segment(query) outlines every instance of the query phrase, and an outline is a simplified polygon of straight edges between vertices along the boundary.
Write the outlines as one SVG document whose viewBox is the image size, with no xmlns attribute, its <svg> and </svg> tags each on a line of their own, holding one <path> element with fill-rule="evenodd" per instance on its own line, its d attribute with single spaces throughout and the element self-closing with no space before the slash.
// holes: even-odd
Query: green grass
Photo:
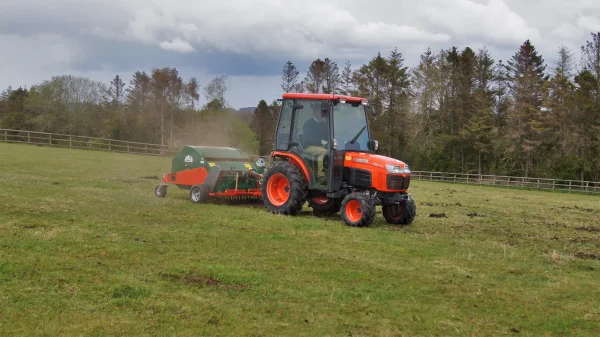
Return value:
<svg viewBox="0 0 600 337">
<path fill-rule="evenodd" d="M 600 327 L 600 231 L 600 197 L 413 181 L 410 190 L 418 205 L 418 215 L 413 225 L 401 227 L 387 225 L 379 212 L 374 226 L 367 228 L 347 228 L 338 216 L 323 219 L 315 218 L 307 208 L 299 217 L 274 216 L 259 206 L 193 205 L 185 191 L 170 187 L 166 199 L 154 197 L 155 180 L 143 177 L 160 176 L 170 169 L 170 158 L 0 144 L 0 336 L 106 336 L 174 336 L 222 335 L 227 336 L 487 336 L 515 335 L 534 336 L 598 336 Z M 430 213 L 445 213 L 446 217 L 429 217 Z M 484 217 L 469 217 L 474 211 Z"/>
</svg>

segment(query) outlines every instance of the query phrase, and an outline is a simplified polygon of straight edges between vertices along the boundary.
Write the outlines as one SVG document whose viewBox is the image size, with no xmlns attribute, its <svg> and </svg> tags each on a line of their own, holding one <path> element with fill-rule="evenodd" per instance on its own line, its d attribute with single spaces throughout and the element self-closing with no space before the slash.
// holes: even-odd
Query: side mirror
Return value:
<svg viewBox="0 0 600 337">
<path fill-rule="evenodd" d="M 294 104 L 293 107 L 294 110 L 299 110 L 304 108 L 305 107 L 301 104 Z"/>
<path fill-rule="evenodd" d="M 378 147 L 378 141 L 376 140 L 372 140 L 370 141 L 369 141 L 368 145 L 370 150 L 375 151 L 377 151 Z"/>
</svg>

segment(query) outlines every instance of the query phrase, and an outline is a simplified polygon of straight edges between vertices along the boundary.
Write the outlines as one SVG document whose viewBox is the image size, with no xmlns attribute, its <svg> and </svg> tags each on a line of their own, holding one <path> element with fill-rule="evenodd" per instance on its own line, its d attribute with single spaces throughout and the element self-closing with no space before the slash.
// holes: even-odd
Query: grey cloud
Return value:
<svg viewBox="0 0 600 337">
<path fill-rule="evenodd" d="M 116 72 L 127 73 L 156 66 L 176 66 L 187 69 L 185 76 L 201 74 L 230 73 L 230 81 L 242 81 L 241 73 L 246 84 L 257 76 L 271 76 L 253 88 L 256 97 L 267 91 L 271 93 L 279 91 L 277 76 L 284 62 L 291 59 L 303 72 L 311 60 L 318 57 L 329 57 L 341 64 L 348 60 L 356 64 L 366 62 L 378 52 L 386 54 L 395 46 L 404 54 L 407 65 L 415 65 L 420 54 L 429 46 L 435 51 L 453 46 L 478 48 L 486 46 L 496 60 L 510 58 L 525 39 L 530 38 L 548 61 L 562 43 L 576 51 L 588 38 L 591 31 L 600 30 L 600 2 L 596 0 L 565 1 L 559 0 L 368 0 L 271 0 L 243 1 L 229 0 L 207 1 L 171 0 L 70 0 L 44 1 L 0 1 L 0 50 L 11 50 L 2 56 L 0 86 L 31 84 L 60 73 L 76 73 L 108 78 Z M 242 88 L 232 83 L 232 95 L 249 97 L 250 93 L 234 92 Z M 271 87 L 265 88 L 267 81 L 272 81 Z M 250 102 L 238 101 L 243 106 Z"/>
</svg>

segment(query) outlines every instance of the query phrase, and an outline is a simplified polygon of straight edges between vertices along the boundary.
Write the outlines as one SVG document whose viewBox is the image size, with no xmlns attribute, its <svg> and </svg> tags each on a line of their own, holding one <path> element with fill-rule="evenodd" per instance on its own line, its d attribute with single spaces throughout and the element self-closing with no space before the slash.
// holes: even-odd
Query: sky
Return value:
<svg viewBox="0 0 600 337">
<path fill-rule="evenodd" d="M 578 59 L 579 49 L 590 37 L 590 32 L 600 32 L 600 0 L 370 0 L 262 0 L 244 1 L 220 0 L 216 1 L 164 0 L 0 0 L 0 91 L 8 87 L 30 86 L 59 75 L 84 76 L 107 83 L 118 74 L 128 84 L 134 71 L 151 71 L 153 67 L 175 67 L 184 80 L 195 77 L 204 85 L 217 75 L 226 74 L 229 87 L 226 97 L 232 108 L 256 106 L 260 98 L 270 102 L 281 96 L 281 75 L 283 66 L 288 59 L 294 63 L 303 77 L 312 59 L 328 57 L 337 62 L 340 68 L 349 60 L 356 69 L 378 54 L 387 55 L 394 47 L 403 54 L 406 66 L 416 66 L 420 56 L 429 46 L 434 52 L 452 47 L 488 48 L 495 60 L 508 60 L 525 40 L 530 39 L 549 65 L 561 45 L 568 47 Z M 200 104 L 206 103 L 201 96 Z"/>
</svg>

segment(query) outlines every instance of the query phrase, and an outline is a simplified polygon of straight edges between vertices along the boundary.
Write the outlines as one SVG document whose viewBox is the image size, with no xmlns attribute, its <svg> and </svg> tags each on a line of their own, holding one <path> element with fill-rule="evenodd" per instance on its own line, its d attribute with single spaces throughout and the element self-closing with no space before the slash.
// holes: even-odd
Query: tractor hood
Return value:
<svg viewBox="0 0 600 337">
<path fill-rule="evenodd" d="M 379 168 L 386 170 L 386 165 L 394 166 L 398 166 L 403 169 L 407 170 L 400 173 L 409 173 L 408 169 L 408 165 L 402 161 L 392 158 L 380 155 L 367 153 L 353 152 L 346 152 L 345 155 L 344 162 L 345 162 L 344 166 L 371 166 Z"/>
</svg>

